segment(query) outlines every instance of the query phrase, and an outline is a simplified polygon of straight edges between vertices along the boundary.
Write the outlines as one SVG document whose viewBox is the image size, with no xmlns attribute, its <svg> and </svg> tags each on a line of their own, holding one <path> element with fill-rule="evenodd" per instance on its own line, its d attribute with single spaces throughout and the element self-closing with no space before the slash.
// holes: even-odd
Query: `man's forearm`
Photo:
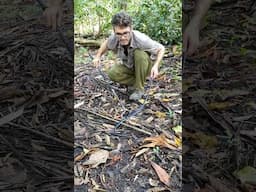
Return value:
<svg viewBox="0 0 256 192">
<path fill-rule="evenodd" d="M 107 44 L 108 40 L 105 40 L 102 44 L 98 51 L 96 55 L 97 58 L 100 58 L 107 50 Z"/>
<path fill-rule="evenodd" d="M 159 50 L 157 55 L 156 62 L 155 60 L 154 66 L 157 66 L 159 68 L 160 63 L 163 57 L 165 52 L 165 48 L 163 46 L 163 48 Z"/>
<path fill-rule="evenodd" d="M 196 7 L 194 13 L 194 15 L 192 19 L 195 23 L 195 24 L 200 25 L 203 18 L 206 14 L 211 5 L 214 1 L 215 0 L 197 0 Z"/>
</svg>

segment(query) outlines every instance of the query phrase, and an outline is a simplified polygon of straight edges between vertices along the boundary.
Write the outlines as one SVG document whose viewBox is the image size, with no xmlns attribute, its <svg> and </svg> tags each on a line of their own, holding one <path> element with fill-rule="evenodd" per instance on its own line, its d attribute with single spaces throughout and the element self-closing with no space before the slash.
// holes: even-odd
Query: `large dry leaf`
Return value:
<svg viewBox="0 0 256 192">
<path fill-rule="evenodd" d="M 94 168 L 101 164 L 106 162 L 109 156 L 109 152 L 105 150 L 99 150 L 97 151 L 91 155 L 87 161 L 82 164 L 85 165 L 92 165 L 92 168 Z"/>
<path fill-rule="evenodd" d="M 149 137 L 144 139 L 143 142 L 151 142 L 151 143 L 143 145 L 143 146 L 140 147 L 142 148 L 148 148 L 158 146 L 166 147 L 167 148 L 172 149 L 172 150 L 177 148 L 176 142 L 169 139 L 163 134 L 161 134 L 161 135 L 153 137 Z"/>
<path fill-rule="evenodd" d="M 163 182 L 165 185 L 170 186 L 171 183 L 170 178 L 170 177 L 166 171 L 161 167 L 152 161 L 150 161 L 151 164 L 158 176 L 161 182 Z"/>
</svg>

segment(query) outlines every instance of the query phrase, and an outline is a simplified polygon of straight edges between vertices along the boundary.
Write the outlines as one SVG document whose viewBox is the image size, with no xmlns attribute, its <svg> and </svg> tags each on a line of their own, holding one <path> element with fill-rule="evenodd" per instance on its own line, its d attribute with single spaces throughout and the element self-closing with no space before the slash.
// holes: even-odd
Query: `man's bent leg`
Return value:
<svg viewBox="0 0 256 192">
<path fill-rule="evenodd" d="M 151 61 L 149 56 L 146 52 L 139 49 L 137 49 L 134 51 L 134 55 L 135 73 L 135 80 L 134 87 L 139 90 L 144 90 L 144 86 L 146 79 L 146 78 L 150 73 L 152 66 L 152 61 Z"/>
<path fill-rule="evenodd" d="M 126 67 L 126 66 L 119 64 L 115 64 L 109 69 L 107 73 L 108 73 L 109 78 L 113 81 L 118 82 L 118 83 L 130 86 L 134 84 L 135 82 L 135 75 L 133 70 Z"/>
</svg>

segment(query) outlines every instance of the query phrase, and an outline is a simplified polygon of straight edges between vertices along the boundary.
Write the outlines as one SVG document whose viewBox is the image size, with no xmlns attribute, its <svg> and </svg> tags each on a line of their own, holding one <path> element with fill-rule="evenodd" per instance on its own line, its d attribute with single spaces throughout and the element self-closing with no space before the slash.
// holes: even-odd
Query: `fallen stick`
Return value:
<svg viewBox="0 0 256 192">
<path fill-rule="evenodd" d="M 103 115 L 96 112 L 94 112 L 86 108 L 79 108 L 79 110 L 82 110 L 92 114 L 108 120 L 113 122 L 117 123 L 120 121 Z M 151 136 L 152 134 L 151 132 L 144 130 L 141 128 L 136 127 L 125 123 L 122 123 L 122 125 L 135 130 L 148 135 Z"/>
</svg>

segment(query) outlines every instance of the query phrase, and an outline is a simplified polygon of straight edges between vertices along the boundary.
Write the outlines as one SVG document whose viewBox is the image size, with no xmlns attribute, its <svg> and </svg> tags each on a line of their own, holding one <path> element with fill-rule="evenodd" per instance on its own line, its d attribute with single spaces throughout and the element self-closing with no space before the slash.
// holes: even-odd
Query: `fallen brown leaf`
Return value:
<svg viewBox="0 0 256 192">
<path fill-rule="evenodd" d="M 144 139 L 143 142 L 152 142 L 144 145 L 140 147 L 143 148 L 149 148 L 157 146 L 160 146 L 168 148 L 174 150 L 172 149 L 176 149 L 178 146 L 177 147 L 176 142 L 169 139 L 163 134 L 161 134 L 161 135 L 153 137 L 149 137 Z"/>
<path fill-rule="evenodd" d="M 99 150 L 97 151 L 92 154 L 91 155 L 87 161 L 82 164 L 85 165 L 92 165 L 92 168 L 94 168 L 101 164 L 106 162 L 109 156 L 109 152 L 105 150 Z"/>
<path fill-rule="evenodd" d="M 171 183 L 170 184 L 171 180 L 170 182 L 170 177 L 166 171 L 161 167 L 152 161 L 150 161 L 151 164 L 158 176 L 161 182 L 162 182 L 169 187 Z"/>
</svg>

